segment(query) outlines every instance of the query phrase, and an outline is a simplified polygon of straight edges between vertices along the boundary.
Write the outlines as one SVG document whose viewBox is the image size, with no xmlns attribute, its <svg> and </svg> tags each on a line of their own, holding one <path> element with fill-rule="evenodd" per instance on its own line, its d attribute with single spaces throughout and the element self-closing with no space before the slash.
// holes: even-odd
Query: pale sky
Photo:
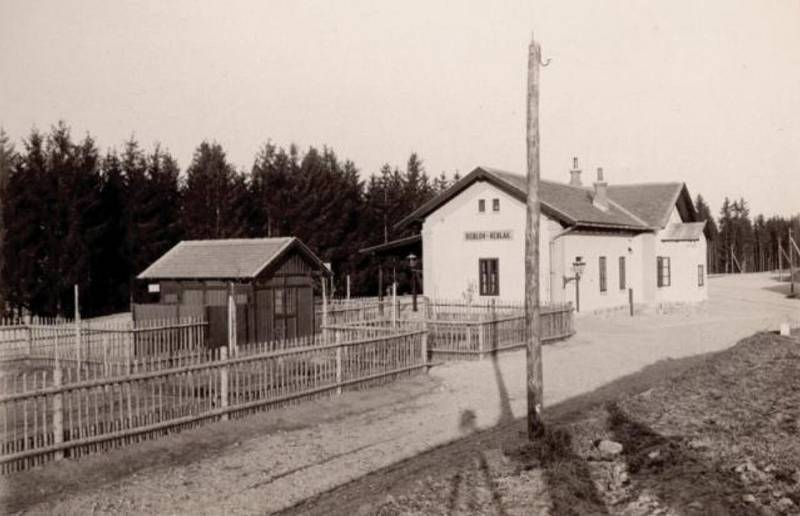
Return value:
<svg viewBox="0 0 800 516">
<path fill-rule="evenodd" d="M 132 134 L 149 149 L 157 140 L 175 154 L 184 170 L 202 139 L 219 140 L 237 168 L 249 171 L 258 148 L 269 139 L 280 145 L 330 145 L 341 157 L 353 160 L 366 178 L 385 162 L 402 166 L 412 150 L 420 154 L 430 175 L 458 170 L 463 174 L 482 164 L 524 173 L 526 53 L 532 29 L 552 63 L 541 74 L 542 177 L 566 182 L 572 155 L 580 157 L 587 183 L 601 165 L 609 183 L 685 180 L 693 196 L 701 192 L 716 213 L 724 196 L 747 198 L 753 213 L 789 215 L 800 212 L 800 0 L 644 1 L 374 1 L 70 1 L 0 0 L 0 123 L 18 144 L 34 126 L 45 131 L 60 118 L 70 123 L 77 138 L 90 131 L 102 150 L 117 147 Z"/>
</svg>

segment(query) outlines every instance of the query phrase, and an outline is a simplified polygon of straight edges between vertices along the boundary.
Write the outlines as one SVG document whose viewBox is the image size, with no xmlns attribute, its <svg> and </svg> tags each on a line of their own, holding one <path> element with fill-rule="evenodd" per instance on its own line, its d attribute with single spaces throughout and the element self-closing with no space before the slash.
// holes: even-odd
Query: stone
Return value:
<svg viewBox="0 0 800 516">
<path fill-rule="evenodd" d="M 656 450 L 649 452 L 647 456 L 650 460 L 654 460 L 657 459 L 660 455 L 660 450 Z"/>
<path fill-rule="evenodd" d="M 784 512 L 788 512 L 793 510 L 795 506 L 793 500 L 787 497 L 782 497 L 776 502 L 776 506 L 780 511 Z"/>
<path fill-rule="evenodd" d="M 745 494 L 742 498 L 742 500 L 746 503 L 753 504 L 757 501 L 754 495 L 750 494 Z"/>
<path fill-rule="evenodd" d="M 800 469 L 793 471 L 791 478 L 796 484 L 800 484 Z"/>
<path fill-rule="evenodd" d="M 623 450 L 623 445 L 615 441 L 604 439 L 597 444 L 598 450 L 603 454 L 607 456 L 615 456 L 620 454 Z"/>
<path fill-rule="evenodd" d="M 710 447 L 711 443 L 710 439 L 706 438 L 699 438 L 697 439 L 693 439 L 688 442 L 688 447 L 695 450 L 700 449 L 705 449 Z"/>
<path fill-rule="evenodd" d="M 702 510 L 704 506 L 703 506 L 702 502 L 698 501 L 694 501 L 688 505 L 688 508 L 694 510 Z"/>
</svg>

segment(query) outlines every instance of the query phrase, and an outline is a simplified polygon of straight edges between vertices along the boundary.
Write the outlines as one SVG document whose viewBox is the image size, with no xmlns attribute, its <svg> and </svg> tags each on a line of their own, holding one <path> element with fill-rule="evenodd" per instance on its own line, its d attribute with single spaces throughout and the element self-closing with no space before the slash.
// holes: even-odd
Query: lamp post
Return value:
<svg viewBox="0 0 800 516">
<path fill-rule="evenodd" d="M 563 288 L 566 288 L 567 284 L 575 280 L 576 300 L 576 312 L 580 312 L 579 289 L 579 285 L 581 276 L 585 270 L 586 262 L 583 262 L 582 257 L 578 256 L 572 264 L 572 270 L 575 275 L 571 277 L 563 276 Z"/>
<path fill-rule="evenodd" d="M 408 255 L 407 260 L 408 260 L 411 272 L 412 286 L 412 310 L 417 313 L 417 290 L 416 275 L 417 257 L 413 253 Z"/>
</svg>

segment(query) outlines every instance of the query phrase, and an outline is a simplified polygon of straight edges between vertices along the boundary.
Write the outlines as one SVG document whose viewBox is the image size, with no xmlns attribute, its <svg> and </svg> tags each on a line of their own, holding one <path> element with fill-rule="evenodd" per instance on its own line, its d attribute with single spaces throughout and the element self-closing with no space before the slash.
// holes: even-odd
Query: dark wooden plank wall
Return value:
<svg viewBox="0 0 800 516">
<path fill-rule="evenodd" d="M 314 267 L 296 252 L 292 252 L 275 266 L 266 270 L 254 281 L 234 282 L 234 291 L 237 298 L 237 338 L 240 343 L 261 342 L 284 338 L 294 338 L 313 334 L 315 330 L 314 319 Z M 227 299 L 230 283 L 220 280 L 161 280 L 160 285 L 160 303 L 167 305 L 192 305 L 205 307 L 209 323 L 209 344 L 213 347 L 224 345 L 223 339 L 227 339 Z M 288 308 L 290 313 L 277 313 L 275 309 L 282 306 L 284 311 Z M 276 302 L 276 296 L 280 296 L 280 300 Z"/>
</svg>

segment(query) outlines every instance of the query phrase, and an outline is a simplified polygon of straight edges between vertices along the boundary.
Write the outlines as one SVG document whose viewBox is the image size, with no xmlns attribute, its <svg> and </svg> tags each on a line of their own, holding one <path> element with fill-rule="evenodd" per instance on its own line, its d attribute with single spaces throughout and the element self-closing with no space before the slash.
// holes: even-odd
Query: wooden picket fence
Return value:
<svg viewBox="0 0 800 516">
<path fill-rule="evenodd" d="M 525 346 L 525 318 L 523 305 L 512 304 L 494 305 L 488 304 L 480 305 L 433 301 L 430 306 L 426 324 L 429 334 L 429 350 L 432 358 L 447 360 L 481 359 L 488 355 L 503 351 L 517 349 Z M 542 344 L 568 338 L 575 333 L 573 321 L 573 310 L 571 305 L 543 306 L 540 311 L 540 333 Z"/>
<path fill-rule="evenodd" d="M 336 336 L 329 333 L 278 343 L 266 343 L 235 347 L 235 356 L 228 356 L 228 348 L 194 350 L 190 353 L 176 353 L 174 361 L 166 362 L 155 356 L 132 360 L 130 369 L 112 364 L 83 370 L 81 374 L 70 368 L 46 366 L 0 377 L 3 390 L 0 396 L 0 471 L 10 473 L 66 457 L 77 457 L 164 435 L 211 421 L 241 416 L 256 411 L 382 383 L 427 367 L 427 333 L 422 330 L 379 334 L 377 330 L 366 330 L 375 333 L 367 338 L 352 338 L 355 334 Z"/>
<path fill-rule="evenodd" d="M 205 347 L 207 323 L 201 318 L 190 317 L 176 320 L 158 320 L 138 321 L 135 326 L 131 321 L 108 321 L 100 322 L 38 319 L 25 322 L 14 321 L 10 324 L 0 324 L 0 364 L 9 367 L 9 363 L 20 361 L 53 367 L 58 364 L 65 368 L 71 364 L 80 371 L 85 368 L 102 368 L 126 366 L 130 369 L 136 361 L 147 361 L 155 367 L 161 360 L 171 362 L 185 354 L 192 355 Z"/>
<path fill-rule="evenodd" d="M 393 297 L 387 296 L 381 299 L 374 297 L 343 299 L 335 299 L 328 301 L 326 308 L 320 299 L 315 302 L 315 317 L 316 329 L 319 330 L 324 324 L 338 326 L 392 318 Z M 418 295 L 418 310 L 416 314 L 413 310 L 413 296 L 396 296 L 394 300 L 394 319 L 411 319 L 419 316 L 419 308 L 423 301 L 423 297 Z M 327 307 L 327 315 L 323 314 Z"/>
</svg>

